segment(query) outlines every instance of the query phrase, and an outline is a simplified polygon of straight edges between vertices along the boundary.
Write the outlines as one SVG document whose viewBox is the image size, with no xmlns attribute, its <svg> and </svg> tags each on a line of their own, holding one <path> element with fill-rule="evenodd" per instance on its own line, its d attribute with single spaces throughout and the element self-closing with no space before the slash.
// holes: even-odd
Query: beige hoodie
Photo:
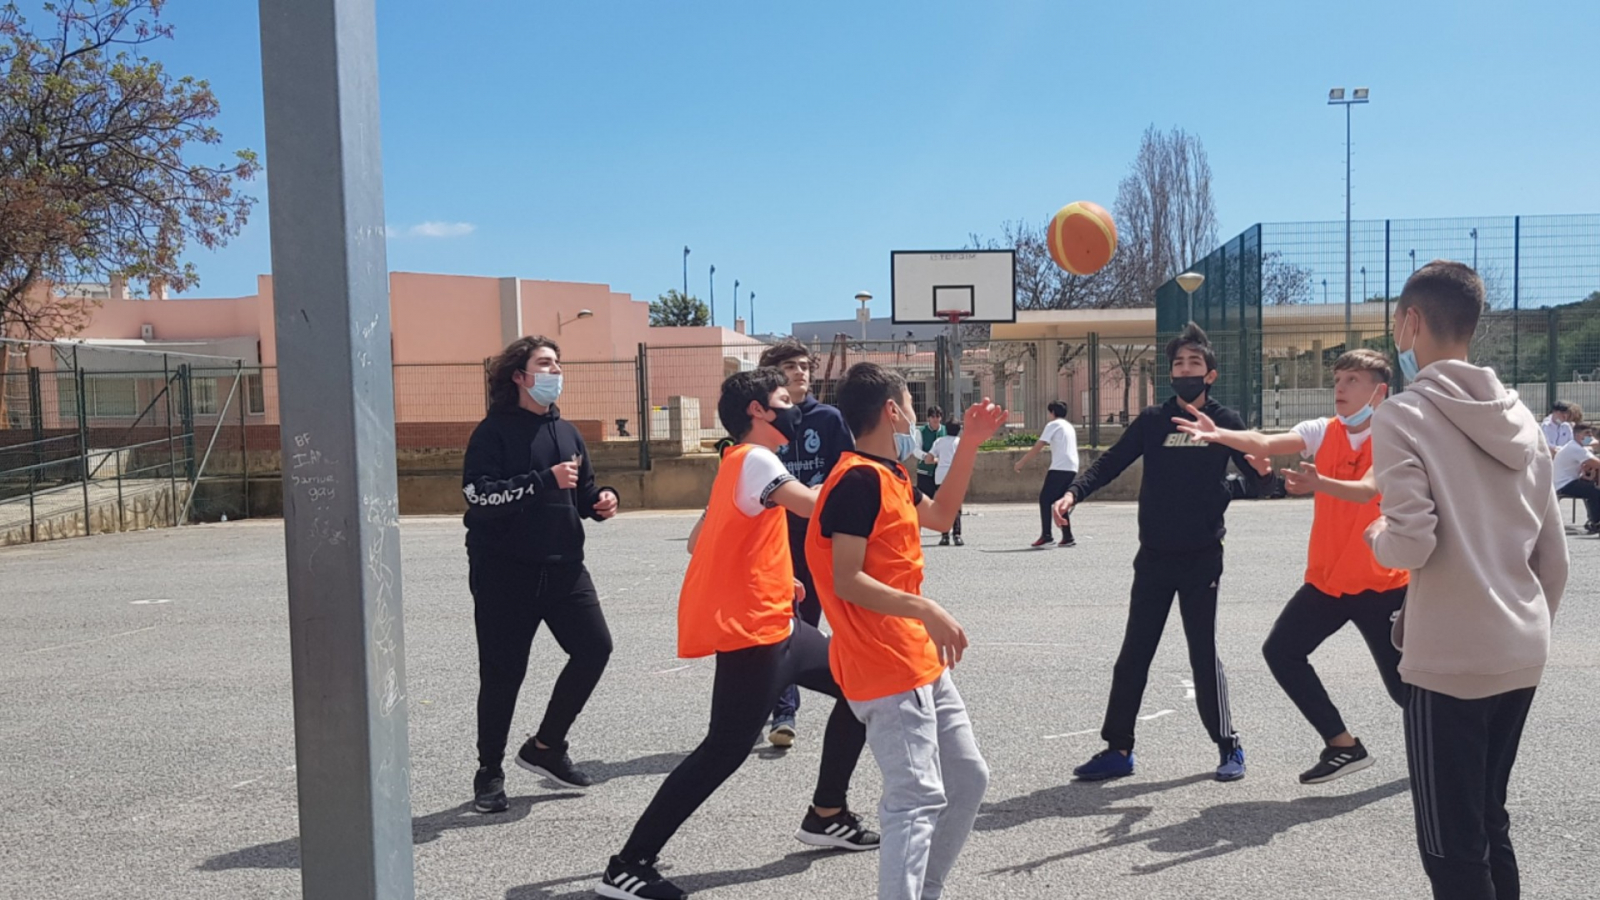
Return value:
<svg viewBox="0 0 1600 900">
<path fill-rule="evenodd" d="M 1461 699 L 1480 698 L 1538 685 L 1548 654 L 1551 622 L 1568 578 L 1568 555 L 1563 524 L 1552 484 L 1553 464 L 1537 421 L 1490 369 L 1448 359 L 1425 367 L 1405 392 L 1380 405 L 1373 418 L 1373 467 L 1382 498 L 1379 532 L 1369 540 L 1377 561 L 1386 566 L 1411 570 L 1410 589 L 1394 629 L 1394 644 L 1402 650 L 1401 675 L 1404 682 Z"/>
</svg>

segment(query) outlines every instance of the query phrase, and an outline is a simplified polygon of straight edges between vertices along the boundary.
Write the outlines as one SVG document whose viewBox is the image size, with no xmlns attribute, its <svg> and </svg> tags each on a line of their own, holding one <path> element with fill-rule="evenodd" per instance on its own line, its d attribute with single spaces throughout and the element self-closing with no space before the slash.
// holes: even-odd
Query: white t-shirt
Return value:
<svg viewBox="0 0 1600 900">
<path fill-rule="evenodd" d="M 1555 488 L 1559 490 L 1580 477 L 1582 463 L 1593 456 L 1589 450 L 1574 440 L 1561 447 L 1554 458 L 1554 476 L 1553 481 Z"/>
<path fill-rule="evenodd" d="M 736 506 L 745 516 L 754 517 L 776 505 L 771 499 L 771 495 L 785 483 L 797 480 L 790 473 L 774 452 L 764 447 L 753 446 L 743 459 L 743 466 L 735 495 Z"/>
<path fill-rule="evenodd" d="M 1291 430 L 1304 441 L 1305 447 L 1301 454 L 1303 458 L 1309 460 L 1314 459 L 1319 450 L 1325 436 L 1330 420 L 1325 417 L 1301 422 Z M 1346 431 L 1352 450 L 1358 449 L 1370 438 L 1372 431 L 1370 426 L 1358 432 Z"/>
<path fill-rule="evenodd" d="M 1553 449 L 1559 449 L 1573 442 L 1573 431 L 1570 423 L 1554 421 L 1552 416 L 1547 416 L 1542 423 L 1543 432 L 1549 446 Z"/>
<path fill-rule="evenodd" d="M 1055 418 L 1046 424 L 1039 437 L 1039 441 L 1048 443 L 1051 456 L 1050 471 L 1079 471 L 1079 449 L 1074 426 L 1065 419 Z"/>
<path fill-rule="evenodd" d="M 943 483 L 949 471 L 959 444 L 959 437 L 947 435 L 936 439 L 929 452 L 938 459 L 934 476 L 936 486 Z"/>
</svg>

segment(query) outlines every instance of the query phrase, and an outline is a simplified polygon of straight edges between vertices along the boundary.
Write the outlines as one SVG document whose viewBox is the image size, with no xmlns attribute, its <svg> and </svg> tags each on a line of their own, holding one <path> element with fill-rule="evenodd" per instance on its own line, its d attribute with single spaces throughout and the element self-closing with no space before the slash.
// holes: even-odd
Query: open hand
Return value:
<svg viewBox="0 0 1600 900">
<path fill-rule="evenodd" d="M 980 402 L 973 404 L 966 412 L 962 422 L 962 438 L 969 438 L 976 444 L 980 444 L 992 437 L 1007 422 L 1008 414 L 1006 410 L 986 398 Z"/>
<path fill-rule="evenodd" d="M 1191 420 L 1173 416 L 1172 420 L 1177 426 L 1178 430 L 1198 440 L 1213 443 L 1219 440 L 1220 434 L 1215 422 L 1205 413 L 1190 403 L 1184 402 L 1183 407 L 1195 418 Z"/>
<path fill-rule="evenodd" d="M 1312 494 L 1319 488 L 1322 478 L 1315 465 L 1309 462 L 1301 462 L 1298 472 L 1292 469 L 1284 469 L 1285 487 L 1288 493 L 1298 496 Z"/>
<path fill-rule="evenodd" d="M 613 517 L 617 512 L 619 500 L 616 494 L 609 490 L 602 490 L 594 506 L 594 512 L 597 519 L 604 520 Z"/>
</svg>

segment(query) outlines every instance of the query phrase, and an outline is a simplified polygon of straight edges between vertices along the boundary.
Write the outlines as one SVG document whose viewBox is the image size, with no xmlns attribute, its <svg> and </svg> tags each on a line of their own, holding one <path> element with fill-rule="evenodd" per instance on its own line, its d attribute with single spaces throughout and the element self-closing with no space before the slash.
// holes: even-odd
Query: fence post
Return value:
<svg viewBox="0 0 1600 900">
<path fill-rule="evenodd" d="M 1090 446 L 1098 448 L 1100 444 L 1100 378 L 1098 333 L 1091 332 L 1086 336 L 1088 376 L 1089 440 Z"/>
<path fill-rule="evenodd" d="M 44 463 L 42 450 L 43 432 L 43 419 L 41 373 L 39 367 L 29 367 L 27 371 L 27 385 L 30 409 L 30 424 L 34 449 L 34 466 L 40 466 Z M 36 467 L 30 472 L 29 488 L 30 492 L 36 489 L 42 470 Z"/>
<path fill-rule="evenodd" d="M 1512 386 L 1514 390 L 1520 381 L 1520 241 L 1520 215 L 1514 217 L 1514 252 L 1513 275 L 1513 347 Z"/>
<path fill-rule="evenodd" d="M 179 395 L 180 419 L 182 426 L 182 435 L 185 442 L 186 466 L 186 477 L 192 487 L 197 482 L 195 443 L 194 439 L 195 423 L 192 386 L 192 367 L 186 363 L 179 367 L 180 390 Z"/>
<path fill-rule="evenodd" d="M 172 511 L 172 523 L 174 527 L 178 526 L 176 503 L 176 464 L 173 428 L 173 417 L 172 386 L 174 377 L 170 370 L 168 354 L 163 354 L 163 397 L 166 407 L 167 441 L 169 452 L 169 505 Z"/>
<path fill-rule="evenodd" d="M 651 469 L 650 443 L 652 413 L 649 397 L 648 347 L 641 341 L 637 346 L 636 366 L 637 404 L 639 420 L 639 463 L 641 470 L 647 471 Z"/>
<path fill-rule="evenodd" d="M 89 480 L 88 453 L 88 438 L 86 404 L 87 400 L 86 377 L 78 361 L 78 350 L 74 345 L 73 356 L 73 363 L 75 375 L 75 387 L 77 398 L 77 423 L 78 427 L 80 475 L 84 510 L 85 536 L 90 534 Z"/>
<path fill-rule="evenodd" d="M 1547 367 L 1545 409 L 1548 410 L 1556 399 L 1557 384 L 1560 380 L 1557 371 L 1559 342 L 1560 312 L 1558 307 L 1547 307 Z M 1543 410 L 1534 410 L 1535 415 Z"/>
<path fill-rule="evenodd" d="M 248 429 L 247 418 L 249 398 L 248 384 L 245 380 L 248 376 L 243 375 L 242 359 L 239 365 L 239 378 L 245 394 L 239 407 L 242 499 L 243 518 L 250 518 L 248 447 Z M 258 367 L 256 378 L 264 379 Z M 263 395 L 265 395 L 263 379 Z"/>
<path fill-rule="evenodd" d="M 954 421 L 956 410 L 956 404 L 950 388 L 948 339 L 945 334 L 936 335 L 935 364 L 935 395 L 939 404 L 945 406 Z"/>
</svg>

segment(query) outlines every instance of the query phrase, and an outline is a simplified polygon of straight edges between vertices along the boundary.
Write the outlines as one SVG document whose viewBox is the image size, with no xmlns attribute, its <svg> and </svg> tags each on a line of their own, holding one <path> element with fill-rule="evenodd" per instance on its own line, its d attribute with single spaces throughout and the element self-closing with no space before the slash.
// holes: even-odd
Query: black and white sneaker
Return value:
<svg viewBox="0 0 1600 900">
<path fill-rule="evenodd" d="M 1348 774 L 1362 770 L 1372 765 L 1375 760 L 1358 739 L 1354 747 L 1327 747 L 1322 751 L 1319 763 L 1299 775 L 1299 781 L 1304 784 L 1319 784 L 1329 782 Z"/>
<path fill-rule="evenodd" d="M 504 772 L 498 767 L 479 767 L 474 779 L 474 808 L 477 812 L 487 814 L 505 812 L 508 808 L 508 801 L 504 789 Z"/>
<path fill-rule="evenodd" d="M 655 859 L 636 863 L 628 863 L 618 856 L 613 856 L 596 890 L 598 896 L 615 900 L 684 900 L 690 895 L 662 877 L 655 867 Z"/>
<path fill-rule="evenodd" d="M 827 818 L 819 816 L 814 808 L 809 808 L 796 837 L 800 842 L 813 846 L 855 851 L 874 850 L 879 848 L 881 838 L 879 834 L 862 827 L 859 817 L 847 809 Z"/>
<path fill-rule="evenodd" d="M 524 744 L 514 760 L 519 767 L 544 777 L 563 787 L 574 789 L 589 788 L 593 783 L 591 778 L 573 766 L 565 744 L 558 747 L 553 746 L 547 749 L 539 749 L 534 739 L 530 738 Z"/>
</svg>

